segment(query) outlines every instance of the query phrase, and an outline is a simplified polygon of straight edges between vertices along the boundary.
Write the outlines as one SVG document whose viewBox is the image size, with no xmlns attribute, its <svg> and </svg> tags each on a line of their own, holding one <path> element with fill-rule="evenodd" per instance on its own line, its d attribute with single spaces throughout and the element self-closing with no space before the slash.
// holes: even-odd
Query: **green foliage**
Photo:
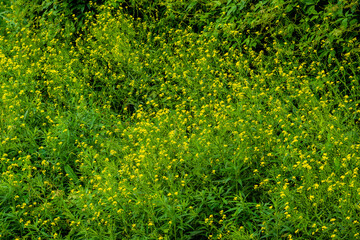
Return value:
<svg viewBox="0 0 360 240">
<path fill-rule="evenodd" d="M 20 0 L 12 0 L 10 4 L 11 8 L 7 6 L 6 16 L 2 15 L 5 20 L 9 21 L 13 31 L 20 32 L 24 27 L 41 28 L 45 22 L 48 24 L 55 25 L 58 31 L 59 29 L 67 27 L 71 25 L 71 32 L 75 34 L 80 31 L 84 24 L 86 13 L 93 13 L 95 4 L 104 4 L 104 0 L 96 0 L 91 2 L 83 0 L 36 0 L 32 1 Z"/>
<path fill-rule="evenodd" d="M 359 6 L 357 1 L 282 0 L 250 1 L 157 1 L 132 0 L 84 1 L 34 1 L 24 7 L 24 1 L 18 0 L 0 6 L 2 19 L 0 45 L 0 239 L 275 239 L 359 239 L 358 207 L 360 202 L 358 172 L 360 163 L 359 126 L 360 103 L 358 33 Z"/>
</svg>

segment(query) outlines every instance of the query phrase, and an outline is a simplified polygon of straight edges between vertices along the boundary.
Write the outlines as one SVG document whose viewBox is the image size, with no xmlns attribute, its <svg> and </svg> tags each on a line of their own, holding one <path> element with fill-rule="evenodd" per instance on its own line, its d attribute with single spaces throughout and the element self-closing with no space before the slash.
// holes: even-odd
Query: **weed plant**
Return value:
<svg viewBox="0 0 360 240">
<path fill-rule="evenodd" d="M 56 1 L 44 1 L 43 11 L 20 11 L 22 0 L 1 4 L 0 76 L 0 239 L 360 239 L 360 184 L 358 180 L 360 161 L 359 123 L 360 119 L 359 52 L 359 3 L 350 0 L 338 1 L 210 1 L 121 1 L 117 0 L 90 2 L 85 6 L 58 5 L 59 12 L 53 11 Z M 73 10 L 82 12 L 81 25 L 77 14 L 69 14 Z M 19 16 L 32 16 L 25 21 Z"/>
</svg>

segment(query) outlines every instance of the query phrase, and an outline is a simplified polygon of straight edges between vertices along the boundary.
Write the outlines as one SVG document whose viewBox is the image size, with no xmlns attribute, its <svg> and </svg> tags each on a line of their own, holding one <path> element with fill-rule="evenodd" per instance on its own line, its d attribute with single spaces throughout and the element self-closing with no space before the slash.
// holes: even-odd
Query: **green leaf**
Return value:
<svg viewBox="0 0 360 240">
<path fill-rule="evenodd" d="M 341 22 L 341 26 L 345 28 L 349 27 L 348 26 L 348 19 L 346 18 Z"/>
<path fill-rule="evenodd" d="M 320 60 L 321 59 L 326 56 L 327 56 L 329 52 L 327 51 L 322 52 L 319 56 Z"/>
<path fill-rule="evenodd" d="M 306 12 L 308 15 L 314 14 L 318 14 L 319 13 L 315 10 L 315 6 L 313 5 L 309 7 Z"/>
<path fill-rule="evenodd" d="M 292 35 L 292 34 L 294 31 L 294 25 L 290 24 L 289 24 L 287 28 L 287 33 L 288 35 Z"/>
<path fill-rule="evenodd" d="M 356 19 L 354 19 L 350 21 L 350 26 L 354 25 L 358 23 L 358 20 Z"/>
<path fill-rule="evenodd" d="M 340 168 L 340 163 L 339 159 L 335 158 L 334 161 L 336 171 L 337 170 L 341 169 Z"/>
<path fill-rule="evenodd" d="M 291 12 L 293 9 L 294 8 L 293 5 L 289 4 L 289 6 L 288 4 L 285 10 L 287 12 Z"/>
<path fill-rule="evenodd" d="M 314 16 L 309 20 L 312 21 L 319 18 L 319 17 L 320 16 L 316 15 Z"/>
<path fill-rule="evenodd" d="M 223 4 L 219 1 L 214 1 L 213 3 L 215 7 L 214 6 L 214 10 L 215 8 L 220 6 Z"/>
<path fill-rule="evenodd" d="M 246 6 L 246 0 L 242 0 L 237 6 L 238 6 L 239 10 L 241 10 L 245 8 Z"/>
<path fill-rule="evenodd" d="M 248 46 L 250 42 L 250 38 L 248 36 L 248 38 L 244 40 L 243 44 L 247 45 Z"/>
<path fill-rule="evenodd" d="M 76 182 L 80 181 L 79 180 L 77 176 L 74 172 L 72 168 L 68 165 L 65 165 L 64 169 L 65 171 L 69 176 L 71 178 Z"/>
<path fill-rule="evenodd" d="M 237 7 L 238 6 L 234 5 L 228 10 L 227 15 L 228 16 L 234 12 L 236 11 Z"/>
<path fill-rule="evenodd" d="M 193 10 L 193 8 L 197 3 L 197 1 L 194 1 L 190 3 L 187 8 L 186 11 L 190 11 L 192 8 Z"/>
<path fill-rule="evenodd" d="M 316 0 L 302 0 L 301 2 L 305 3 L 307 5 L 314 5 L 316 2 Z"/>
</svg>

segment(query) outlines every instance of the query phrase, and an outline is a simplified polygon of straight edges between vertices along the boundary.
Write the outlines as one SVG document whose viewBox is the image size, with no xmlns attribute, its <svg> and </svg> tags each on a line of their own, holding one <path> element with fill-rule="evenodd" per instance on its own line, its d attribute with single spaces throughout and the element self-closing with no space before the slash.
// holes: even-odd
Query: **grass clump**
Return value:
<svg viewBox="0 0 360 240">
<path fill-rule="evenodd" d="M 334 1 L 330 3 L 310 1 L 229 1 L 225 2 L 191 1 L 119 1 L 91 2 L 82 9 L 82 25 L 70 12 L 80 6 L 67 8 L 65 2 L 52 19 L 46 16 L 56 4 L 46 6 L 46 12 L 20 12 L 21 1 L 2 5 L 2 15 L 0 46 L 0 91 L 1 95 L 0 148 L 0 239 L 270 239 L 359 239 L 358 211 L 360 186 L 357 180 L 359 167 L 359 45 L 357 39 L 359 7 L 356 1 Z M 24 22 L 18 16 L 31 16 L 36 14 Z"/>
</svg>

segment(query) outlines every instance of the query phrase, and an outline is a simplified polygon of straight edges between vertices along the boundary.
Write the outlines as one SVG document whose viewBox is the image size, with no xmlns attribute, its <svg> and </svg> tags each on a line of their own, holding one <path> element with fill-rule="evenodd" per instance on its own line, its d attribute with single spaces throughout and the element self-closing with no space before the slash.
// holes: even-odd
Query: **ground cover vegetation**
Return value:
<svg viewBox="0 0 360 240">
<path fill-rule="evenodd" d="M 359 54 L 360 7 L 357 0 L 267 0 L 261 1 L 143 0 L 71 1 L 39 0 L 33 1 L 14 0 L 1 2 L 0 18 L 0 239 L 360 239 L 360 186 L 359 175 L 360 158 L 359 125 L 360 117 Z"/>
</svg>

